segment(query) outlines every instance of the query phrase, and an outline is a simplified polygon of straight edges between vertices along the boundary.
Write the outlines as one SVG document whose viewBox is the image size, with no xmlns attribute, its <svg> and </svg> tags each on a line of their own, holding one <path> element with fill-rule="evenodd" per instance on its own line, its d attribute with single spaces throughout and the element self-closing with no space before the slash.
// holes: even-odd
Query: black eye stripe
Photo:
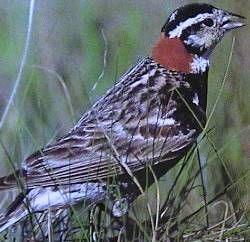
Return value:
<svg viewBox="0 0 250 242">
<path fill-rule="evenodd" d="M 182 38 L 183 37 L 185 38 L 186 37 L 193 32 L 196 32 L 200 30 L 201 29 L 201 25 L 204 24 L 209 27 L 213 26 L 214 24 L 214 23 L 213 19 L 210 18 L 206 19 L 202 21 L 192 25 L 183 30 Z"/>
<path fill-rule="evenodd" d="M 200 31 L 201 25 L 200 23 L 196 23 L 198 24 L 194 24 L 191 26 L 191 30 L 195 32 L 197 32 L 199 29 Z"/>
<path fill-rule="evenodd" d="M 192 4 L 186 5 L 180 8 L 175 11 L 175 16 L 173 21 L 169 22 L 170 18 L 169 17 L 163 29 L 165 32 L 173 30 L 175 27 L 182 23 L 186 21 L 187 19 L 196 17 L 198 14 L 209 13 L 207 14 L 212 14 L 214 9 L 217 9 L 211 5 L 205 4 L 200 4 L 194 3 L 196 4 Z"/>
<path fill-rule="evenodd" d="M 196 17 L 198 14 L 202 14 L 206 13 L 211 15 L 216 8 L 211 5 L 207 4 L 194 3 L 192 4 L 186 5 L 174 11 L 174 18 L 171 14 L 170 16 L 166 22 L 162 29 L 162 32 L 165 32 L 166 34 L 175 29 L 176 27 L 177 26 L 186 21 L 187 19 Z M 172 19 L 170 22 L 170 17 L 172 17 Z"/>
<path fill-rule="evenodd" d="M 201 22 L 204 24 L 209 27 L 213 26 L 214 24 L 214 22 L 212 18 L 207 18 L 209 19 L 205 19 L 205 20 Z"/>
</svg>

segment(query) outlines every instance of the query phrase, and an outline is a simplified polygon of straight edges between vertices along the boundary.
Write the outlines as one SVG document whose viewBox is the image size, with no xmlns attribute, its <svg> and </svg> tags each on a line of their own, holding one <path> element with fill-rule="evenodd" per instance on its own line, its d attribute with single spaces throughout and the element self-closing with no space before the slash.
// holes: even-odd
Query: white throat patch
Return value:
<svg viewBox="0 0 250 242">
<path fill-rule="evenodd" d="M 191 65 L 191 72 L 194 73 L 198 73 L 205 72 L 209 66 L 209 59 L 207 59 L 203 57 L 200 57 L 196 55 L 195 56 L 193 59 L 193 62 L 189 65 Z"/>
</svg>

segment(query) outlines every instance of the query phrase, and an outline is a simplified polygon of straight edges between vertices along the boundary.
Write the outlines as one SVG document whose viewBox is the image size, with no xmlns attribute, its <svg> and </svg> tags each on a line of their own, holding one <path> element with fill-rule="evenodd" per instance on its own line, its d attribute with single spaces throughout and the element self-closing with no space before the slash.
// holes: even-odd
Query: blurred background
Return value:
<svg viewBox="0 0 250 242">
<path fill-rule="evenodd" d="M 10 160 L 18 168 L 28 155 L 62 135 L 70 129 L 90 105 L 111 86 L 117 79 L 122 74 L 141 57 L 150 55 L 153 44 L 159 35 L 161 28 L 168 16 L 175 8 L 187 3 L 205 1 L 169 0 L 146 0 L 142 1 L 132 0 L 128 1 L 120 0 L 74 0 L 70 1 L 62 0 L 36 0 L 35 5 L 31 36 L 27 59 L 21 81 L 10 110 L 0 132 L 0 175 L 6 175 L 12 171 Z M 246 27 L 227 35 L 217 48 L 212 57 L 209 79 L 208 115 L 212 113 L 209 127 L 212 131 L 208 134 L 213 143 L 203 142 L 200 148 L 202 164 L 206 166 L 204 177 L 208 199 L 213 197 L 229 185 L 226 196 L 232 203 L 235 210 L 243 210 L 247 216 L 250 206 L 250 72 L 250 0 L 224 0 L 210 1 L 206 2 L 242 15 L 248 18 Z M 0 0 L 0 119 L 5 109 L 16 79 L 24 49 L 27 30 L 29 10 L 29 1 L 23 0 Z M 220 92 L 227 67 L 231 50 L 233 54 L 227 77 L 221 95 Z M 201 192 L 192 198 L 197 204 L 202 203 Z M 2 207 L 10 196 L 2 193 Z M 163 187 L 168 185 L 171 178 L 171 173 L 163 182 Z M 232 50 L 232 43 L 235 36 L 235 43 Z M 218 102 L 215 106 L 215 100 L 219 97 Z"/>
</svg>

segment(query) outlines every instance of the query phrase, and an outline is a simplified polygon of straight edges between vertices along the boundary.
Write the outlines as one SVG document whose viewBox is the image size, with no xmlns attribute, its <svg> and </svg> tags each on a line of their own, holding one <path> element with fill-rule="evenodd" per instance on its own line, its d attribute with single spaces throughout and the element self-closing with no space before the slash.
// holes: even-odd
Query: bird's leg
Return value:
<svg viewBox="0 0 250 242">
<path fill-rule="evenodd" d="M 110 237 L 108 241 L 125 241 L 130 240 L 128 241 L 133 241 L 136 228 L 136 224 L 134 220 L 131 217 L 130 219 L 128 212 L 121 217 L 113 217 L 113 220 L 111 226 L 111 230 L 114 232 L 112 237 Z"/>
<path fill-rule="evenodd" d="M 134 233 L 136 229 L 136 223 L 129 215 L 129 208 L 132 203 L 137 197 L 138 196 L 131 196 L 128 198 L 124 197 L 119 199 L 116 199 L 113 203 L 113 205 L 111 211 L 111 215 L 113 219 L 111 226 L 112 231 L 114 231 L 114 236 L 108 241 L 114 241 L 114 238 L 118 239 L 115 241 L 123 241 L 123 237 L 125 241 L 130 240 L 128 241 L 133 241 Z"/>
<path fill-rule="evenodd" d="M 97 218 L 97 229 L 99 237 L 100 237 L 102 232 L 101 229 L 102 213 L 104 210 L 105 212 L 105 208 L 104 204 L 101 203 L 96 205 L 98 209 Z"/>
<path fill-rule="evenodd" d="M 90 238 L 90 242 L 92 242 L 96 241 L 95 233 L 94 218 L 94 213 L 96 206 L 95 204 L 89 211 L 89 230 Z"/>
<path fill-rule="evenodd" d="M 99 204 L 95 204 L 89 212 L 90 230 L 90 241 L 101 241 L 101 233 L 103 232 L 101 227 L 102 217 L 102 212 L 106 210 L 104 205 L 101 203 L 97 203 Z"/>
</svg>

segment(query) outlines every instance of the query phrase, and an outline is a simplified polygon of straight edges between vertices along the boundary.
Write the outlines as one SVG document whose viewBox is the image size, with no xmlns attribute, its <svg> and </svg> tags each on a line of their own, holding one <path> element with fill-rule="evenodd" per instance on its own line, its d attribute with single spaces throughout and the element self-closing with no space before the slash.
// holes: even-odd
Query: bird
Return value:
<svg viewBox="0 0 250 242">
<path fill-rule="evenodd" d="M 215 47 L 230 30 L 244 26 L 244 17 L 205 3 L 195 3 L 181 6 L 172 12 L 160 31 L 160 35 L 153 46 L 151 55 L 140 60 L 121 77 L 110 89 L 85 112 L 73 128 L 65 135 L 26 158 L 20 169 L 9 175 L 0 178 L 0 191 L 20 190 L 19 194 L 4 212 L 0 216 L 0 233 L 24 218 L 30 213 L 42 212 L 51 209 L 58 210 L 85 201 L 92 203 L 101 203 L 106 200 L 113 201 L 112 214 L 117 217 L 121 216 L 125 213 L 121 206 L 121 197 L 128 205 L 145 189 L 154 182 L 155 178 L 159 179 L 184 157 L 194 144 L 206 125 L 206 115 L 208 80 L 210 57 Z M 119 189 L 119 194 L 115 191 L 113 184 L 117 185 Z"/>
</svg>

